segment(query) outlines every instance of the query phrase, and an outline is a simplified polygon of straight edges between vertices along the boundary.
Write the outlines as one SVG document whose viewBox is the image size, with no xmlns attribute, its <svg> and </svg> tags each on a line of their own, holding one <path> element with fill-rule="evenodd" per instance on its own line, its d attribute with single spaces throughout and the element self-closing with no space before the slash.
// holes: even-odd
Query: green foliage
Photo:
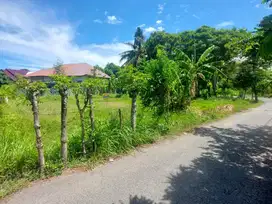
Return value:
<svg viewBox="0 0 272 204">
<path fill-rule="evenodd" d="M 260 26 L 260 29 L 258 29 L 262 32 L 261 45 L 261 55 L 265 58 L 272 58 L 272 15 L 268 15 L 270 16 L 265 16 L 262 20 L 259 26 Z"/>
<path fill-rule="evenodd" d="M 0 97 L 15 97 L 16 95 L 17 90 L 16 89 L 16 85 L 12 84 L 9 85 L 7 84 L 3 85 L 0 87 Z"/>
<path fill-rule="evenodd" d="M 110 76 L 114 76 L 117 77 L 117 74 L 120 69 L 120 68 L 119 66 L 114 64 L 115 63 L 108 63 L 105 67 L 103 71 Z"/>
<path fill-rule="evenodd" d="M 212 46 L 207 49 L 206 49 L 196 62 L 195 58 L 191 60 L 184 52 L 177 50 L 176 53 L 175 59 L 181 68 L 182 78 L 184 85 L 186 89 L 187 95 L 188 98 L 192 97 L 194 98 L 197 94 L 198 96 L 199 88 L 199 83 L 200 79 L 203 81 L 208 81 L 215 74 L 225 75 L 215 66 L 216 64 L 217 63 L 213 62 L 213 58 L 214 58 L 212 54 L 216 46 Z"/>
<path fill-rule="evenodd" d="M 3 85 L 9 84 L 10 82 L 9 78 L 6 76 L 3 70 L 0 70 L 0 87 Z"/>
<path fill-rule="evenodd" d="M 131 95 L 140 93 L 143 88 L 144 88 L 145 82 L 147 75 L 146 75 L 143 73 L 138 71 L 134 66 L 130 65 L 128 66 L 126 66 L 119 71 L 118 74 L 119 75 L 118 82 L 118 87 L 122 88 L 123 90 L 127 92 Z"/>
<path fill-rule="evenodd" d="M 272 71 L 270 70 L 260 70 L 258 74 L 260 76 L 258 76 L 260 80 L 259 81 L 257 85 L 257 88 L 259 92 L 260 92 L 262 96 L 271 97 L 272 97 Z"/>
<path fill-rule="evenodd" d="M 27 99 L 31 101 L 31 99 L 34 93 L 35 94 L 40 95 L 47 90 L 47 87 L 45 83 L 38 81 L 36 81 L 32 82 L 22 77 L 21 76 L 16 82 L 17 87 L 23 91 Z"/>
<path fill-rule="evenodd" d="M 216 49 L 214 50 L 216 61 L 225 60 L 227 63 L 232 57 L 229 51 L 230 49 L 226 46 L 229 42 L 238 41 L 248 38 L 251 34 L 244 29 L 217 29 L 207 26 L 203 26 L 194 31 L 186 31 L 175 34 L 168 33 L 162 32 L 158 32 L 152 33 L 150 37 L 146 42 L 145 47 L 148 59 L 152 59 L 156 58 L 156 54 L 157 46 L 161 45 L 164 46 L 169 56 L 173 55 L 173 50 L 177 49 L 181 50 L 189 56 L 194 56 L 196 52 L 196 61 L 204 51 L 208 48 L 214 45 L 216 46 Z"/>
<path fill-rule="evenodd" d="M 145 85 L 141 95 L 142 99 L 144 105 L 155 109 L 156 113 L 160 115 L 166 112 L 183 109 L 185 105 L 186 98 L 182 96 L 184 96 L 184 88 L 181 79 L 181 69 L 175 61 L 169 59 L 166 54 L 163 50 L 159 49 L 157 53 L 157 59 L 151 60 L 144 64 L 145 71 L 148 75 L 146 85 Z"/>
<path fill-rule="evenodd" d="M 71 88 L 73 83 L 72 82 L 72 78 L 64 75 L 58 74 L 56 75 L 52 75 L 51 77 L 53 80 L 55 84 L 54 87 L 55 88 L 58 90 L 59 90 L 60 93 Z"/>
<path fill-rule="evenodd" d="M 252 66 L 251 66 L 245 62 L 240 64 L 238 71 L 234 79 L 234 86 L 241 89 L 246 90 L 250 88 L 251 88 L 253 79 L 254 79 L 254 75 Z"/>
<path fill-rule="evenodd" d="M 82 86 L 86 88 L 90 88 L 94 93 L 102 89 L 107 87 L 108 85 L 108 80 L 103 78 L 95 78 L 89 77 L 91 78 L 88 78 L 82 82 Z"/>
</svg>

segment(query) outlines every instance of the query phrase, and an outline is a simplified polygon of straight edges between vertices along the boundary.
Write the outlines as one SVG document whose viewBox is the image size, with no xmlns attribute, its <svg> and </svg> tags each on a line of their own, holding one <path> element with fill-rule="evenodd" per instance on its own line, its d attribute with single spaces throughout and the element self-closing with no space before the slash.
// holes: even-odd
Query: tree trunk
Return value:
<svg viewBox="0 0 272 204">
<path fill-rule="evenodd" d="M 196 97 L 200 97 L 200 93 L 199 82 L 197 78 L 196 82 L 196 86 L 195 90 L 196 94 Z"/>
<path fill-rule="evenodd" d="M 86 155 L 86 151 L 85 140 L 85 132 L 84 117 L 84 112 L 80 111 L 80 115 L 81 127 L 81 131 L 82 145 L 82 151 L 84 156 Z"/>
<path fill-rule="evenodd" d="M 94 132 L 95 126 L 94 112 L 93 108 L 94 110 L 93 101 L 93 97 L 92 92 L 93 91 L 89 90 L 89 102 L 90 110 L 89 114 L 90 120 L 90 124 L 92 132 Z"/>
<path fill-rule="evenodd" d="M 258 100 L 258 95 L 256 85 L 255 83 L 253 86 L 254 99 L 254 103 L 255 101 L 257 104 Z"/>
<path fill-rule="evenodd" d="M 82 151 L 83 155 L 86 155 L 85 137 L 85 131 L 84 116 L 85 106 L 82 110 L 80 107 L 80 103 L 79 99 L 78 94 L 75 94 L 76 102 L 77 107 L 79 112 L 80 117 L 81 129 L 81 135 Z"/>
<path fill-rule="evenodd" d="M 119 115 L 120 127 L 121 130 L 122 128 L 123 125 L 121 124 L 123 124 L 122 119 L 122 113 L 120 108 L 118 111 Z"/>
<path fill-rule="evenodd" d="M 213 92 L 214 96 L 217 96 L 217 76 L 215 73 L 213 76 L 212 84 L 213 88 Z"/>
<path fill-rule="evenodd" d="M 39 164 L 40 173 L 43 174 L 45 165 L 44 153 L 43 148 L 42 138 L 40 128 L 40 122 L 39 117 L 38 104 L 37 95 L 36 93 L 32 93 L 31 100 L 32 109 L 34 120 L 34 126 L 36 137 L 36 147 L 38 152 L 38 156 Z"/>
<path fill-rule="evenodd" d="M 137 93 L 133 93 L 132 95 L 132 99 L 131 114 L 131 126 L 134 132 L 136 129 L 136 123 L 137 107 L 137 101 L 136 103 L 137 99 Z"/>
<path fill-rule="evenodd" d="M 193 80 L 191 86 L 190 92 L 191 98 L 195 98 L 196 94 L 196 80 Z"/>
<path fill-rule="evenodd" d="M 258 102 L 258 98 L 257 87 L 256 88 L 257 84 L 257 78 L 256 67 L 257 65 L 254 61 L 253 66 L 253 70 L 254 76 L 253 85 L 252 89 L 253 88 L 254 97 L 254 101 L 257 103 Z M 259 59 L 256 59 L 256 63 L 258 60 Z"/>
<path fill-rule="evenodd" d="M 65 167 L 67 166 L 67 156 L 68 158 L 67 142 L 68 138 L 67 137 L 67 113 L 68 95 L 68 90 L 62 90 L 60 91 L 61 99 L 61 155 L 62 161 Z"/>
<path fill-rule="evenodd" d="M 246 99 L 246 95 L 247 89 L 244 89 L 244 92 L 243 99 Z"/>
</svg>

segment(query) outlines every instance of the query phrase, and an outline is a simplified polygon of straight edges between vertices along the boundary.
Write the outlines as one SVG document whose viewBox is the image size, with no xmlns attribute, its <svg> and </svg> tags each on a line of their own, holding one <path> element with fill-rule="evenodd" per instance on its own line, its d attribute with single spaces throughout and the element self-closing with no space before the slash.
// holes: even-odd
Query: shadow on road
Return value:
<svg viewBox="0 0 272 204">
<path fill-rule="evenodd" d="M 238 125 L 237 129 L 227 128 L 221 128 L 215 127 L 203 128 L 205 127 L 195 129 L 195 135 L 212 138 L 204 153 L 198 158 L 192 161 L 191 166 L 180 166 L 178 173 L 169 176 L 169 187 L 166 189 L 161 202 L 175 204 L 194 204 L 199 203 L 203 204 L 238 203 L 244 203 L 251 204 L 272 203 L 272 127 L 268 126 L 251 127 L 244 125 Z M 156 204 L 153 201 L 141 196 L 130 197 L 130 204 Z"/>
<path fill-rule="evenodd" d="M 199 128 L 195 130 L 195 134 L 205 137 L 208 136 L 213 138 L 205 152 L 198 158 L 193 161 L 191 166 L 187 167 L 180 166 L 180 173 L 171 175 L 169 179 L 170 187 L 165 191 L 164 200 L 169 200 L 173 203 L 207 203 L 211 204 L 226 203 L 265 203 L 272 202 L 272 171 L 271 167 L 272 163 L 271 139 L 272 135 L 272 127 L 266 126 L 253 128 L 243 125 L 238 125 L 238 129 L 219 128 L 215 127 L 207 128 Z"/>
<path fill-rule="evenodd" d="M 130 196 L 129 200 L 129 204 L 156 204 L 155 202 L 143 196 L 140 197 L 136 196 Z M 124 202 L 120 201 L 120 204 L 127 204 Z"/>
</svg>

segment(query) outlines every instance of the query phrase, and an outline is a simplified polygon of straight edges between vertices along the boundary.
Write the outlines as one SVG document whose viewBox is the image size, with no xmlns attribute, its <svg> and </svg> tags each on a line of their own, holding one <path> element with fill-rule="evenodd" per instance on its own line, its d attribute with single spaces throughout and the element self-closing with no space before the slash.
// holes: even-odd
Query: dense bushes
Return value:
<svg viewBox="0 0 272 204">
<path fill-rule="evenodd" d="M 146 83 L 143 89 L 142 94 L 142 100 L 144 105 L 148 107 L 152 107 L 158 115 L 171 111 L 180 110 L 184 109 L 186 106 L 186 100 L 189 100 L 185 97 L 186 93 L 185 92 L 186 90 L 181 80 L 181 69 L 175 61 L 169 59 L 166 55 L 163 50 L 158 50 L 157 59 L 151 60 L 143 65 L 145 73 L 147 73 Z"/>
</svg>

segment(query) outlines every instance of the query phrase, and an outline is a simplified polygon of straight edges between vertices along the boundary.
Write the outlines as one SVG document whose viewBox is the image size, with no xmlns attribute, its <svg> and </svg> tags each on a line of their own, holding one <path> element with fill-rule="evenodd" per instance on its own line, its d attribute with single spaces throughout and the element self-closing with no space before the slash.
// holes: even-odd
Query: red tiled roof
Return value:
<svg viewBox="0 0 272 204">
<path fill-rule="evenodd" d="M 105 78 L 110 78 L 108 75 L 103 72 L 99 70 L 97 70 L 95 71 L 94 67 L 86 63 L 80 63 L 76 64 L 63 64 L 61 68 L 65 76 L 94 76 L 94 72 L 96 72 L 96 76 L 98 77 Z M 47 69 L 42 69 L 38 71 L 30 73 L 29 72 L 26 76 L 28 77 L 45 76 L 55 75 L 55 70 L 54 68 L 51 68 Z"/>
<path fill-rule="evenodd" d="M 17 79 L 17 75 L 21 75 L 24 76 L 30 71 L 26 69 L 15 70 L 17 69 L 5 69 L 4 71 L 5 75 L 11 79 L 11 80 L 15 80 Z"/>
</svg>

